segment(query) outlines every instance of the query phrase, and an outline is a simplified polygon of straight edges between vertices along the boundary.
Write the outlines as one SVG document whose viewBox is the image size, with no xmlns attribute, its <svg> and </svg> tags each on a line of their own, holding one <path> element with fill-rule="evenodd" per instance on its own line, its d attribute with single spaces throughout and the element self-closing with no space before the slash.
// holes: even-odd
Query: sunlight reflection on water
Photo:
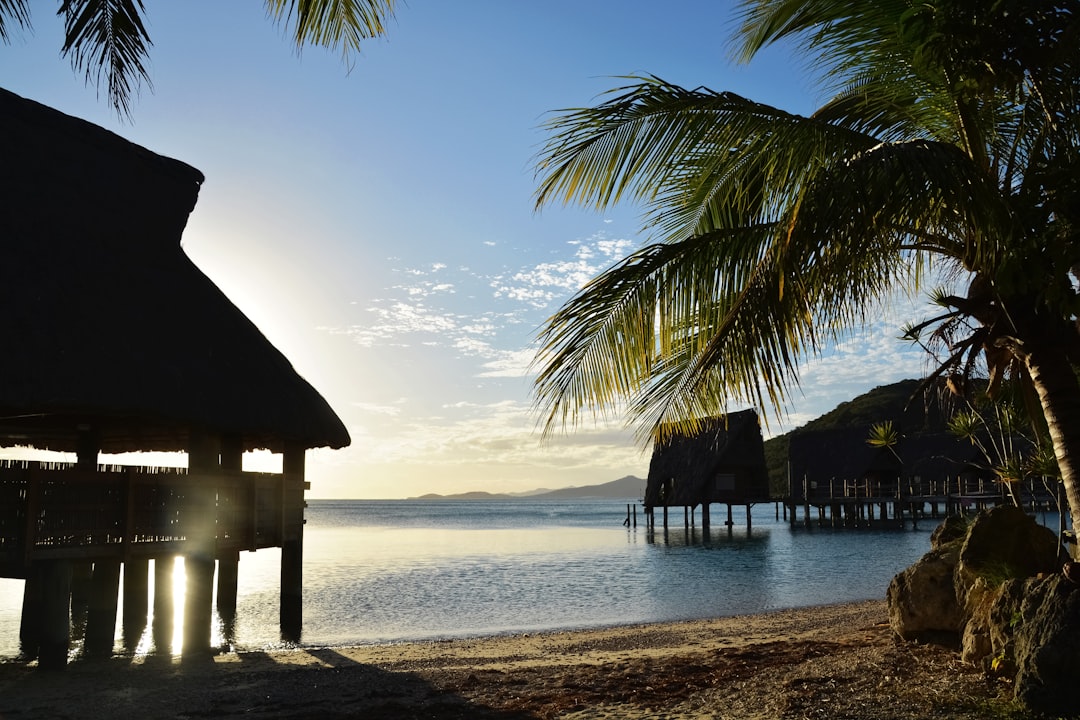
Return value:
<svg viewBox="0 0 1080 720">
<path fill-rule="evenodd" d="M 752 531 L 739 524 L 729 533 L 722 525 L 706 536 L 699 527 L 686 532 L 680 522 L 666 533 L 624 527 L 625 501 L 485 501 L 471 502 L 311 501 L 305 535 L 304 644 L 325 645 L 435 638 L 684 619 L 883 597 L 889 579 L 928 550 L 931 521 L 916 530 L 807 530 L 776 521 L 772 504 L 756 506 Z M 214 629 L 213 645 L 251 649 L 280 646 L 277 621 L 280 550 L 241 553 L 236 621 L 230 632 L 219 620 Z M 0 658 L 17 655 L 22 582 L 3 579 L 0 583 Z M 183 602 L 176 600 L 171 652 L 179 651 L 183 620 Z M 141 652 L 152 648 L 149 628 L 138 643 Z M 183 563 L 177 563 L 175 583 L 182 587 Z"/>
</svg>

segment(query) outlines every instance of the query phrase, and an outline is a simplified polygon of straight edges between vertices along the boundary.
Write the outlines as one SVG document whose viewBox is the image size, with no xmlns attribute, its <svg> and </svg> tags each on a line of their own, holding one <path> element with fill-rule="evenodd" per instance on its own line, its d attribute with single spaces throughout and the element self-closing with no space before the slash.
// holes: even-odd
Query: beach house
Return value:
<svg viewBox="0 0 1080 720">
<path fill-rule="evenodd" d="M 283 638 L 300 638 L 306 449 L 344 447 L 351 442 L 346 428 L 321 395 L 183 252 L 180 240 L 204 178 L 196 168 L 142 148 L 107 130 L 0 89 L 0 242 L 4 248 L 0 293 L 0 444 L 8 458 L 0 469 L 0 576 L 26 579 L 21 628 L 22 652 L 46 665 L 63 665 L 69 648 L 69 607 L 87 604 L 85 652 L 112 652 L 122 575 L 124 642 L 136 638 L 147 624 L 149 581 L 153 579 L 154 624 L 170 620 L 173 559 L 183 555 L 186 574 L 183 653 L 208 650 L 215 576 L 218 612 L 235 612 L 238 553 L 269 547 L 281 548 L 280 616 Z M 107 463 L 110 454 L 180 453 L 180 468 Z M 243 453 L 262 448 L 281 455 L 281 473 L 243 472 Z M 62 452 L 62 462 L 25 461 L 29 450 Z"/>
<path fill-rule="evenodd" d="M 710 505 L 719 503 L 727 506 L 727 527 L 732 527 L 732 506 L 745 506 L 748 526 L 751 505 L 770 500 L 761 429 L 757 414 L 753 409 L 739 412 L 701 420 L 699 431 L 693 434 L 675 433 L 655 444 L 650 464 L 644 506 L 647 519 L 653 523 L 656 507 L 662 510 L 664 528 L 668 525 L 669 507 L 682 507 L 684 512 L 684 524 L 691 525 L 693 510 L 700 505 L 702 528 L 710 526 Z"/>
</svg>

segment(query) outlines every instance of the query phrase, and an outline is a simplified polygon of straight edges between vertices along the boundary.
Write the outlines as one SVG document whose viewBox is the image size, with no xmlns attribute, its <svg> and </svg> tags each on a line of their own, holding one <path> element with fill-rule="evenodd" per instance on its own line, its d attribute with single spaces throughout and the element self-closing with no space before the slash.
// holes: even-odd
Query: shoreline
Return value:
<svg viewBox="0 0 1080 720">
<path fill-rule="evenodd" d="M 962 664 L 952 649 L 898 642 L 889 628 L 885 601 L 875 600 L 710 619 L 422 642 L 238 652 L 182 661 L 154 656 L 75 661 L 64 671 L 45 672 L 17 663 L 0 664 L 0 717 L 21 719 L 142 717 L 373 718 L 698 718 L 864 717 L 869 718 L 977 718 L 1001 692 L 986 683 L 978 671 Z"/>
</svg>

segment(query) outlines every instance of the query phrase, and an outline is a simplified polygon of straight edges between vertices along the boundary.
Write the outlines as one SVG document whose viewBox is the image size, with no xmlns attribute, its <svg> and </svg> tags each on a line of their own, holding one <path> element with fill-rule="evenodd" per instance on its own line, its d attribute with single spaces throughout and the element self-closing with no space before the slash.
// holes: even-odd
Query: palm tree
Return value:
<svg viewBox="0 0 1080 720">
<path fill-rule="evenodd" d="M 780 409 L 797 384 L 800 362 L 863 324 L 893 292 L 923 289 L 931 270 L 965 290 L 937 289 L 944 313 L 908 330 L 932 333 L 946 351 L 937 372 L 959 387 L 963 378 L 982 367 L 994 388 L 1006 374 L 1026 384 L 1046 420 L 1076 527 L 1080 527 L 1080 387 L 1072 367 L 1080 360 L 1078 280 L 1080 276 L 1080 67 L 1075 49 L 1080 43 L 1080 25 L 1074 5 L 1064 0 L 742 0 L 736 50 L 744 61 L 778 40 L 793 41 L 823 77 L 828 100 L 808 118 L 728 93 L 678 87 L 653 76 L 634 77 L 595 107 L 558 111 L 548 123 L 550 137 L 537 158 L 537 207 L 561 201 L 605 208 L 626 198 L 641 203 L 653 242 L 598 276 L 549 319 L 541 334 L 535 395 L 547 432 L 576 425 L 586 413 L 624 408 L 644 440 L 673 429 L 692 433 L 699 418 L 722 412 L 731 400 Z"/>
<path fill-rule="evenodd" d="M 151 41 L 143 20 L 145 9 L 142 0 L 60 0 L 58 13 L 65 18 L 65 38 L 62 54 L 70 59 L 76 72 L 85 73 L 87 82 L 99 87 L 106 85 L 109 102 L 119 114 L 131 116 L 131 97 L 143 83 L 152 88 L 146 65 Z M 385 22 L 392 17 L 396 0 L 266 0 L 267 13 L 274 21 L 288 26 L 298 49 L 310 44 L 340 49 L 346 60 L 359 49 L 362 41 L 385 33 Z M 0 40 L 9 43 L 13 27 L 30 28 L 30 0 L 0 0 Z"/>
</svg>

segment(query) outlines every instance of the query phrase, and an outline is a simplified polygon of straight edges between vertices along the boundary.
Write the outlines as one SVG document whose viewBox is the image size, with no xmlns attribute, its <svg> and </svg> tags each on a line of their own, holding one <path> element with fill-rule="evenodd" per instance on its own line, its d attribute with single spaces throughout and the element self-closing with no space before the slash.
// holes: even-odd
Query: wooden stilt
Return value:
<svg viewBox="0 0 1080 720">
<path fill-rule="evenodd" d="M 703 530 L 710 530 L 710 505 L 707 501 L 702 503 L 701 522 Z"/>
<path fill-rule="evenodd" d="M 93 563 L 89 561 L 72 561 L 70 565 L 72 574 L 71 585 L 71 620 L 73 637 L 78 638 L 84 636 L 92 590 Z"/>
<path fill-rule="evenodd" d="M 204 523 L 189 536 L 185 561 L 186 590 L 185 597 L 183 639 L 181 653 L 183 657 L 207 655 L 211 648 L 211 633 L 213 610 L 213 584 L 217 538 L 215 522 L 217 515 L 216 499 L 214 494 L 204 492 L 193 498 L 193 504 Z M 193 427 L 189 432 L 189 448 L 188 453 L 189 475 L 214 474 L 220 473 L 221 437 Z"/>
<path fill-rule="evenodd" d="M 221 553 L 218 562 L 217 594 L 216 599 L 218 612 L 224 622 L 235 620 L 237 602 L 239 551 Z"/>
<path fill-rule="evenodd" d="M 214 561 L 202 554 L 185 556 L 186 592 L 185 597 L 183 639 L 181 653 L 184 657 L 203 656 L 209 654 L 211 647 L 211 637 L 213 596 Z"/>
<path fill-rule="evenodd" d="M 116 560 L 99 560 L 94 563 L 87 617 L 84 652 L 88 657 L 107 657 L 112 655 L 114 645 L 120 583 L 120 562 Z"/>
<path fill-rule="evenodd" d="M 43 669 L 58 669 L 66 666 L 70 642 L 70 613 L 71 563 L 63 560 L 55 560 L 41 563 L 41 589 L 42 593 L 41 624 L 39 638 L 39 667 Z"/>
<path fill-rule="evenodd" d="M 281 557 L 280 629 L 282 640 L 286 642 L 299 642 L 302 634 L 302 564 L 303 546 L 302 539 L 296 539 L 283 543 Z"/>
<path fill-rule="evenodd" d="M 808 477 L 804 476 L 803 481 L 804 518 L 804 524 L 808 529 L 811 525 L 810 500 L 809 496 L 810 488 L 810 483 Z"/>
<path fill-rule="evenodd" d="M 40 565 L 34 565 L 30 569 L 25 580 L 21 614 L 20 635 L 20 656 L 27 661 L 37 659 L 39 652 L 42 624 L 43 590 L 42 586 L 43 582 L 41 569 Z"/>
<path fill-rule="evenodd" d="M 303 547 L 303 520 L 305 480 L 305 449 L 299 446 L 287 447 L 283 455 L 282 522 L 282 549 L 281 553 L 279 622 L 282 640 L 286 642 L 299 642 L 302 634 L 302 612 L 303 578 L 302 569 Z"/>
<path fill-rule="evenodd" d="M 148 618 L 149 568 L 149 560 L 144 558 L 127 560 L 123 567 L 123 606 L 122 633 L 124 648 L 130 652 L 135 650 L 146 627 Z"/>
<path fill-rule="evenodd" d="M 175 556 L 154 558 L 154 591 L 152 632 L 155 651 L 164 653 L 173 651 L 174 611 L 175 606 L 174 593 L 174 586 Z"/>
</svg>

